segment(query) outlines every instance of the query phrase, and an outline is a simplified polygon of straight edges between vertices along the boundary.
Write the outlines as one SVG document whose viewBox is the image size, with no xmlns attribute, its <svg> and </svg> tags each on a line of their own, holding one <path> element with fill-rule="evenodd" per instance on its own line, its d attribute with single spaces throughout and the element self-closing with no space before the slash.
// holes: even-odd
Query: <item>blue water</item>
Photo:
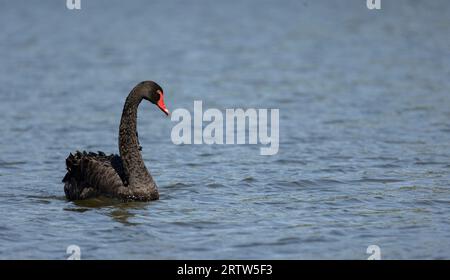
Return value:
<svg viewBox="0 0 450 280">
<path fill-rule="evenodd" d="M 66 247 L 73 244 L 80 246 L 82 259 L 172 259 L 193 258 L 274 259 L 366 259 L 368 245 L 379 245 L 382 259 L 427 259 L 450 258 L 450 36 L 450 5 L 448 1 L 382 1 L 382 10 L 367 10 L 364 1 L 188 1 L 82 1 L 81 11 L 66 10 L 65 1 L 16 1 L 1 1 L 0 25 L 0 259 L 66 259 Z M 124 98 L 136 83 L 151 79 L 163 86 L 168 109 L 186 108 L 192 110 L 194 100 L 202 100 L 204 108 L 278 108 L 280 112 L 280 150 L 276 156 L 261 156 L 256 145 L 174 145 L 169 136 L 174 124 L 152 105 L 143 102 L 139 110 L 139 135 L 144 159 L 160 188 L 161 200 L 147 203 L 122 203 L 104 200 L 70 202 L 65 200 L 61 180 L 65 173 L 65 159 L 69 152 L 79 149 L 117 153 L 118 126 Z"/>
</svg>

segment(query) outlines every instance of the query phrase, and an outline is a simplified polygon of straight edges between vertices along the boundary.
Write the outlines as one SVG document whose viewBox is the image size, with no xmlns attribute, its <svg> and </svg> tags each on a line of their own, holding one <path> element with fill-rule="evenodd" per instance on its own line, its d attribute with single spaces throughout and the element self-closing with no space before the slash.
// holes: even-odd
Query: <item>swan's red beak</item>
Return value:
<svg viewBox="0 0 450 280">
<path fill-rule="evenodd" d="M 167 109 L 165 104 L 164 101 L 163 95 L 164 94 L 160 93 L 160 98 L 158 102 L 157 101 L 157 106 L 167 115 L 171 114 L 170 113 L 168 109 Z"/>
</svg>

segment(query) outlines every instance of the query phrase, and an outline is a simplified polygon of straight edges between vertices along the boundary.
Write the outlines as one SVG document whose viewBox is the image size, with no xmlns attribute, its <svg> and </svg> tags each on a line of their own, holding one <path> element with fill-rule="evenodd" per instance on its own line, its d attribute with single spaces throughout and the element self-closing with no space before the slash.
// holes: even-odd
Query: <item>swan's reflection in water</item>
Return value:
<svg viewBox="0 0 450 280">
<path fill-rule="evenodd" d="M 106 214 L 110 217 L 115 221 L 119 222 L 125 225 L 138 225 L 139 223 L 132 222 L 128 221 L 136 215 L 132 210 L 143 210 L 149 204 L 146 202 L 123 202 L 119 200 L 103 197 L 90 199 L 73 201 L 73 207 L 67 208 L 63 210 L 83 213 L 91 210 L 100 209 L 107 209 L 111 210 Z"/>
</svg>

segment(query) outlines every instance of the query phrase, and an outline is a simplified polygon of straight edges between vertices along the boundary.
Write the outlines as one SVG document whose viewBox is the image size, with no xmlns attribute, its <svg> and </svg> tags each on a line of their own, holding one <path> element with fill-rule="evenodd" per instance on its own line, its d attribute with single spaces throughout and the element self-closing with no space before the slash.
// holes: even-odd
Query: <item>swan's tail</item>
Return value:
<svg viewBox="0 0 450 280">
<path fill-rule="evenodd" d="M 94 196 L 99 192 L 107 190 L 112 190 L 117 187 L 125 185 L 127 181 L 125 175 L 121 159 L 118 155 L 106 155 L 102 152 L 95 153 L 91 152 L 81 152 L 78 151 L 74 154 L 71 153 L 67 158 L 66 163 L 67 172 L 61 182 L 65 183 L 64 188 L 66 196 L 69 200 L 85 199 Z"/>
<path fill-rule="evenodd" d="M 83 174 L 86 166 L 90 158 L 100 158 L 107 157 L 103 152 L 99 151 L 98 154 L 91 152 L 88 153 L 84 151 L 82 152 L 76 151 L 75 155 L 71 153 L 69 155 L 66 159 L 66 166 L 67 172 L 62 181 L 64 183 L 68 182 L 71 178 L 75 178 L 77 181 L 81 181 L 85 174 Z"/>
<path fill-rule="evenodd" d="M 107 156 L 102 152 L 97 153 L 99 154 L 76 151 L 75 154 L 70 153 L 66 160 L 66 166 L 67 172 L 62 181 L 65 185 L 64 186 L 64 190 L 67 198 L 71 200 L 81 199 L 86 198 L 95 194 L 95 190 L 90 186 L 88 182 L 89 174 L 87 174 L 89 162 L 91 158 L 102 158 Z"/>
</svg>

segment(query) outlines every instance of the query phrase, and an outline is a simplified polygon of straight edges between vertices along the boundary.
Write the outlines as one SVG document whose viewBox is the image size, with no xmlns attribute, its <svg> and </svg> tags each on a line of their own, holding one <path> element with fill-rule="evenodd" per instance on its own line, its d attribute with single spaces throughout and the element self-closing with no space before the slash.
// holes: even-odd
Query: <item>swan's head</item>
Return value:
<svg viewBox="0 0 450 280">
<path fill-rule="evenodd" d="M 156 82 L 150 81 L 145 81 L 140 83 L 136 86 L 136 90 L 137 90 L 141 93 L 143 98 L 149 101 L 154 104 L 159 108 L 167 115 L 169 115 L 169 111 L 166 107 L 166 106 L 164 102 L 164 94 L 163 90 Z"/>
</svg>

